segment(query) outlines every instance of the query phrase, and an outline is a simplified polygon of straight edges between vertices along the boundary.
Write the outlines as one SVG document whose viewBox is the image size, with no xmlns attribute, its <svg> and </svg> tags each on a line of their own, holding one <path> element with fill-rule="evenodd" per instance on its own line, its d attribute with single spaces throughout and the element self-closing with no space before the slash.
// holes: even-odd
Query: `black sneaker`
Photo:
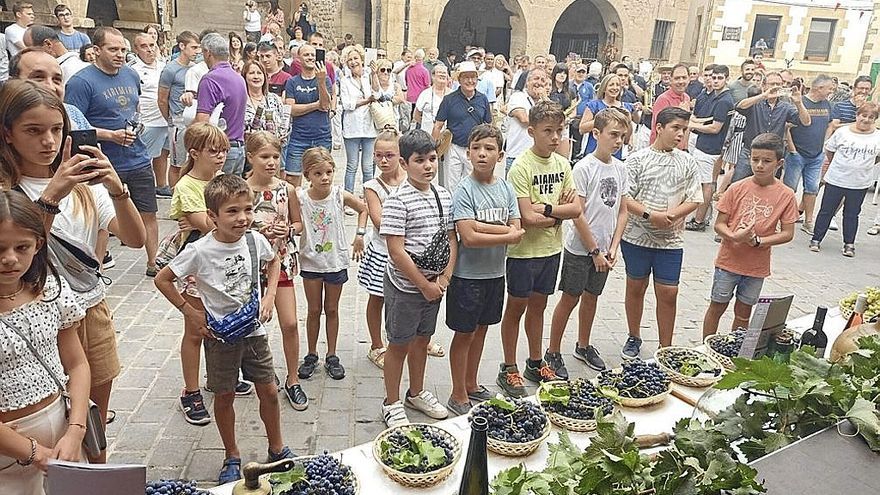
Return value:
<svg viewBox="0 0 880 495">
<path fill-rule="evenodd" d="M 324 367 L 329 377 L 335 380 L 342 380 L 345 376 L 345 369 L 341 364 L 338 356 L 334 355 L 328 355 L 325 359 L 325 363 Z"/>
<path fill-rule="evenodd" d="M 283 389 L 292 407 L 297 411 L 303 411 L 307 409 L 309 402 L 307 396 L 299 383 L 288 386 L 285 386 Z"/>
<path fill-rule="evenodd" d="M 524 378 L 537 383 L 552 381 L 559 379 L 551 367 L 543 360 L 537 362 L 537 364 L 532 363 L 530 359 L 527 359 L 524 373 L 523 374 Z"/>
<path fill-rule="evenodd" d="M 235 396 L 246 396 L 251 394 L 254 390 L 254 384 L 251 382 L 243 380 L 239 380 L 235 388 Z"/>
<path fill-rule="evenodd" d="M 111 255 L 108 251 L 105 255 L 102 262 L 102 269 L 106 270 L 114 267 L 116 263 L 115 262 L 115 261 Z"/>
<path fill-rule="evenodd" d="M 502 363 L 500 366 L 500 370 L 496 379 L 497 384 L 501 388 L 505 395 L 512 397 L 522 397 L 526 395 L 526 391 L 523 383 L 523 379 L 515 365 L 506 366 Z"/>
<path fill-rule="evenodd" d="M 635 359 L 639 357 L 640 347 L 642 343 L 642 338 L 632 336 L 628 336 L 627 340 L 624 345 L 622 350 L 622 354 L 623 358 L 628 359 Z"/>
<path fill-rule="evenodd" d="M 301 364 L 298 369 L 298 377 L 301 379 L 307 379 L 311 377 L 314 373 L 316 369 L 318 361 L 318 356 L 315 354 L 307 354 L 304 358 Z"/>
<path fill-rule="evenodd" d="M 172 189 L 168 186 L 163 186 L 161 187 L 156 187 L 155 192 L 157 197 L 166 198 L 170 198 L 174 195 Z"/>
<path fill-rule="evenodd" d="M 606 369 L 606 365 L 600 356 L 596 348 L 591 345 L 584 347 L 580 347 L 576 342 L 573 356 L 580 360 L 596 371 L 602 371 Z"/>
<path fill-rule="evenodd" d="M 179 398 L 180 407 L 185 416 L 185 420 L 189 423 L 195 425 L 205 425 L 210 423 L 211 419 L 210 415 L 205 407 L 203 398 L 200 391 L 185 393 Z"/>
<path fill-rule="evenodd" d="M 562 356 L 560 352 L 552 353 L 549 350 L 545 352 L 544 360 L 560 380 L 567 380 L 570 378 Z"/>
</svg>

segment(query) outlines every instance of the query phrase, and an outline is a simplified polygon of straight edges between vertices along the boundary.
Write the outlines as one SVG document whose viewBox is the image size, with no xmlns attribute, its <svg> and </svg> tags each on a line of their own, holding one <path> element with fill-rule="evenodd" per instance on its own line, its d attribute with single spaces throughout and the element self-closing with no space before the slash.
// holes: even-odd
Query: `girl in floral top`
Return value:
<svg viewBox="0 0 880 495">
<path fill-rule="evenodd" d="M 299 357 L 299 341 L 296 311 L 296 300 L 293 280 L 298 271 L 296 249 L 293 237 L 303 231 L 299 204 L 296 194 L 291 194 L 288 183 L 278 179 L 275 175 L 280 168 L 281 142 L 275 135 L 265 131 L 251 133 L 246 142 L 247 159 L 253 170 L 247 181 L 254 193 L 254 228 L 266 236 L 281 259 L 281 272 L 275 302 L 282 334 L 282 341 L 288 373 L 284 388 L 289 401 L 295 410 L 302 411 L 308 407 L 308 399 L 299 383 L 296 371 Z"/>
</svg>

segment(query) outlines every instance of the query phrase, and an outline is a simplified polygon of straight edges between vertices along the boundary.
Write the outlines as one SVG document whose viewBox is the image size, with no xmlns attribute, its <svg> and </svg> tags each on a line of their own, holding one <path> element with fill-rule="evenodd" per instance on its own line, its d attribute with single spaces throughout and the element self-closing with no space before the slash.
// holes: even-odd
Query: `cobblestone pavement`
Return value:
<svg viewBox="0 0 880 495">
<path fill-rule="evenodd" d="M 148 479 L 169 478 L 196 479 L 210 486 L 225 456 L 216 426 L 193 427 L 184 421 L 176 400 L 182 386 L 179 351 L 183 317 L 155 290 L 152 280 L 144 277 L 144 251 L 121 248 L 114 238 L 111 251 L 118 264 L 106 273 L 113 281 L 108 297 L 115 319 L 123 371 L 114 384 L 111 406 L 117 413 L 117 420 L 108 427 L 110 462 L 147 464 Z M 295 412 L 284 399 L 281 403 L 284 439 L 297 455 L 339 450 L 372 440 L 384 427 L 379 409 L 384 393 L 381 371 L 366 359 L 369 344 L 364 317 L 367 294 L 355 284 L 356 265 L 352 263 L 350 277 L 341 300 L 339 354 L 348 376 L 340 381 L 330 380 L 320 371 L 302 383 L 311 403 L 305 412 Z M 821 254 L 807 251 L 808 236 L 798 230 L 792 243 L 774 249 L 773 274 L 764 286 L 766 293 L 790 292 L 796 295 L 790 315 L 794 317 L 813 311 L 818 304 L 834 305 L 843 294 L 869 284 L 880 284 L 880 238 L 864 235 L 879 207 L 870 204 L 870 194 L 862 214 L 863 224 L 857 242 L 857 258 L 842 258 L 839 249 L 842 242 L 839 232 L 830 232 Z M 713 261 L 717 248 L 710 233 L 687 233 L 675 339 L 676 344 L 697 344 L 712 277 Z M 627 333 L 624 314 L 624 274 L 622 266 L 612 273 L 599 307 L 592 341 L 612 364 L 616 363 Z M 239 443 L 244 461 L 266 459 L 266 444 L 255 395 L 236 400 Z M 450 391 L 449 363 L 443 358 L 429 358 L 426 385 L 444 404 Z M 491 327 L 480 373 L 482 381 L 492 389 L 501 354 L 498 325 Z M 653 309 L 653 293 L 649 290 L 643 327 L 643 356 L 648 357 L 657 347 Z M 270 337 L 278 377 L 286 376 L 278 326 Z M 445 327 L 442 308 L 435 339 L 448 349 L 452 332 Z M 567 357 L 575 344 L 576 312 L 572 316 L 563 344 Z M 304 349 L 305 300 L 298 285 L 298 314 L 302 345 Z M 573 376 L 595 374 L 570 357 L 569 367 Z M 549 324 L 556 297 L 550 300 L 545 316 L 545 339 L 549 338 Z M 337 183 L 341 183 L 344 157 L 336 151 Z M 412 421 L 430 421 L 426 416 L 408 410 Z M 160 223 L 163 233 L 175 228 L 173 223 L 165 219 Z M 520 358 L 526 359 L 525 336 L 520 338 Z M 352 235 L 355 216 L 346 218 Z M 209 408 L 212 404 L 211 393 L 205 393 Z M 318 350 L 326 349 L 322 335 Z"/>
</svg>

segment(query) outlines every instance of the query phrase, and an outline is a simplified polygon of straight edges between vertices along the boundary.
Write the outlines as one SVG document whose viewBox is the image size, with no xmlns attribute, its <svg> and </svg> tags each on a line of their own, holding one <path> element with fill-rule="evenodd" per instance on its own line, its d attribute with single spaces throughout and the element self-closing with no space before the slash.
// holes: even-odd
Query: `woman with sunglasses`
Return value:
<svg viewBox="0 0 880 495">
<path fill-rule="evenodd" d="M 428 132 L 433 129 L 436 113 L 445 96 L 451 92 L 448 70 L 444 64 L 438 64 L 433 68 L 432 75 L 432 85 L 424 90 L 419 96 L 415 106 L 413 120 L 419 128 Z"/>
<path fill-rule="evenodd" d="M 398 107 L 396 106 L 405 101 L 405 97 L 393 74 L 393 65 L 391 61 L 386 58 L 371 63 L 371 85 L 376 102 L 382 103 L 391 101 L 392 111 Z M 393 124 L 387 124 L 397 129 L 398 125 L 395 117 Z"/>
<path fill-rule="evenodd" d="M 342 136 L 346 152 L 346 167 L 344 189 L 350 193 L 354 191 L 355 179 L 359 162 L 362 172 L 362 183 L 366 183 L 373 178 L 373 155 L 376 130 L 369 106 L 377 99 L 372 90 L 369 71 L 364 66 L 365 53 L 357 44 L 345 48 L 342 52 L 343 69 L 339 81 L 340 100 L 342 111 Z"/>
</svg>

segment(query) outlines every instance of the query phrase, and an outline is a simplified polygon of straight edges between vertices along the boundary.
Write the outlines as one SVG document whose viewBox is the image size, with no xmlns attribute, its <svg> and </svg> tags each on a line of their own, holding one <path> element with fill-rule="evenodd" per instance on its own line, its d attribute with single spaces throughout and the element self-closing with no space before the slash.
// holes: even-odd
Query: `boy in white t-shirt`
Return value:
<svg viewBox="0 0 880 495">
<path fill-rule="evenodd" d="M 271 318 L 280 271 L 280 261 L 267 239 L 260 233 L 247 231 L 253 220 L 253 193 L 244 179 L 227 173 L 212 179 L 205 187 L 205 200 L 209 215 L 216 229 L 186 247 L 155 277 L 155 286 L 204 336 L 208 388 L 215 392 L 214 415 L 225 450 L 225 459 L 219 475 L 221 485 L 241 478 L 241 457 L 235 438 L 235 388 L 241 371 L 245 378 L 254 382 L 269 443 L 268 462 L 293 457 L 289 448 L 283 444 L 274 368 L 266 330 L 262 325 Z M 265 269 L 267 280 L 265 293 L 259 300 L 258 320 L 253 322 L 252 334 L 232 344 L 220 342 L 208 328 L 207 314 L 219 320 L 249 303 L 254 294 L 261 294 L 258 276 L 256 288 L 252 283 L 252 248 L 261 262 L 267 262 Z M 179 293 L 174 281 L 188 276 L 194 277 L 201 299 Z"/>
<path fill-rule="evenodd" d="M 629 116 L 621 110 L 610 107 L 598 112 L 592 132 L 597 144 L 596 149 L 577 163 L 572 170 L 572 178 L 578 194 L 576 200 L 583 213 L 572 221 L 564 236 L 564 250 L 559 288 L 561 296 L 554 310 L 547 353 L 550 362 L 558 363 L 554 370 L 558 376 L 567 378 L 568 373 L 560 352 L 562 338 L 571 312 L 580 303 L 578 319 L 578 337 L 573 356 L 597 371 L 605 370 L 605 364 L 595 347 L 590 344 L 590 335 L 598 301 L 606 283 L 608 275 L 618 261 L 618 249 L 628 217 L 625 199 L 629 191 L 628 176 L 624 164 L 612 155 L 620 149 L 629 130 Z"/>
</svg>

